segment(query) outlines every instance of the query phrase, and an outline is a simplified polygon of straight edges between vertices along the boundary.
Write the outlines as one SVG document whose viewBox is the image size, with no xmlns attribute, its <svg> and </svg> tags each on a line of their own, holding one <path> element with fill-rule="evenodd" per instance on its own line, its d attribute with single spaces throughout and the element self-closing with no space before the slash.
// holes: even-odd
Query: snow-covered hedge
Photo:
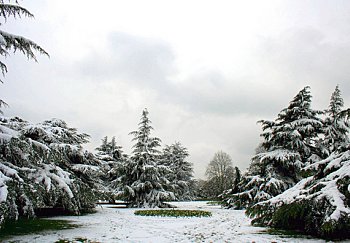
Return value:
<svg viewBox="0 0 350 243">
<path fill-rule="evenodd" d="M 16 219 L 20 216 L 34 217 L 36 209 L 48 207 L 57 207 L 66 209 L 72 213 L 77 214 L 94 207 L 96 183 L 96 175 L 99 171 L 98 166 L 98 162 L 92 154 L 83 151 L 81 144 L 87 142 L 88 135 L 77 133 L 76 129 L 68 127 L 66 123 L 62 120 L 54 119 L 35 125 L 27 122 L 17 117 L 13 118 L 0 117 L 0 224 L 7 219 Z"/>
<path fill-rule="evenodd" d="M 248 215 L 254 218 L 252 223 L 272 226 L 277 228 L 302 230 L 307 233 L 326 238 L 350 238 L 350 150 L 342 153 L 334 153 L 326 159 L 310 165 L 304 168 L 305 171 L 314 175 L 305 178 L 294 186 L 283 193 L 271 199 L 257 204 L 247 210 Z"/>
</svg>

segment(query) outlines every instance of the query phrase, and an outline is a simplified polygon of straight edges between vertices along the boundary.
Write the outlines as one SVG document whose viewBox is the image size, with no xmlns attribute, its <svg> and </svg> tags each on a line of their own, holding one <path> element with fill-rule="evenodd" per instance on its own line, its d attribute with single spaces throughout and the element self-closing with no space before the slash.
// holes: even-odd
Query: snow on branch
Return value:
<svg viewBox="0 0 350 243">
<path fill-rule="evenodd" d="M 258 154 L 252 159 L 256 158 L 260 160 L 260 162 L 264 162 L 266 160 L 274 160 L 282 162 L 287 161 L 293 161 L 300 160 L 300 154 L 296 152 L 293 152 L 289 150 L 281 149 L 277 149 L 275 150 L 263 153 Z"/>
<path fill-rule="evenodd" d="M 5 54 L 5 56 L 9 53 L 6 51 L 12 49 L 15 51 L 13 52 L 20 51 L 29 58 L 31 58 L 37 61 L 35 56 L 34 51 L 38 51 L 41 55 L 42 54 L 49 56 L 49 54 L 42 48 L 34 42 L 28 39 L 21 36 L 14 35 L 1 30 L 0 29 L 0 34 L 3 38 L 5 41 L 4 45 L 0 45 L 0 54 Z"/>
<path fill-rule="evenodd" d="M 32 18 L 35 16 L 25 8 L 18 5 L 10 4 L 5 4 L 4 1 L 0 1 L 0 17 L 2 17 L 6 20 L 5 21 L 10 17 L 19 18 L 23 15 L 23 16 Z"/>
</svg>

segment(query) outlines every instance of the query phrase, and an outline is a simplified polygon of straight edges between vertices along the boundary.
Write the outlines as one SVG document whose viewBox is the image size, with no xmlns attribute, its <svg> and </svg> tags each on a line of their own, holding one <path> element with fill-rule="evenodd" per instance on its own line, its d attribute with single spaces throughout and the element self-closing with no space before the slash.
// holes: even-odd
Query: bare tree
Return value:
<svg viewBox="0 0 350 243">
<path fill-rule="evenodd" d="M 212 191 L 212 196 L 217 196 L 223 192 L 224 191 L 232 187 L 234 179 L 234 175 L 235 169 L 234 169 L 231 157 L 226 153 L 222 151 L 217 151 L 207 167 L 206 172 L 206 176 L 208 177 L 208 181 L 211 185 Z"/>
</svg>

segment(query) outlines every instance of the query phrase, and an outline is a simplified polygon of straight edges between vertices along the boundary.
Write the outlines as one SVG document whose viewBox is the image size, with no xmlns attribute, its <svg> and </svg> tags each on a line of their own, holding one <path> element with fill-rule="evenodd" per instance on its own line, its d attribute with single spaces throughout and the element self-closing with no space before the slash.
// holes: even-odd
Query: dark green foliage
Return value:
<svg viewBox="0 0 350 243">
<path fill-rule="evenodd" d="M 279 207 L 277 211 L 273 214 L 272 221 L 272 226 L 281 229 L 302 230 L 304 230 L 305 226 L 305 219 L 307 216 L 307 214 L 311 209 L 309 205 L 301 203 L 294 203 L 285 205 Z"/>
<path fill-rule="evenodd" d="M 255 217 L 252 223 L 256 225 L 268 225 L 276 229 L 291 230 L 327 239 L 345 239 L 350 237 L 350 223 L 349 219 L 344 218 L 339 221 L 341 222 L 336 222 L 332 220 L 324 223 L 324 215 L 321 208 L 326 208 L 330 206 L 327 202 L 322 200 L 317 202 L 302 201 L 283 205 L 271 211 L 271 221 L 268 223 L 262 222 L 262 218 Z M 249 213 L 253 214 L 251 210 Z"/>
<path fill-rule="evenodd" d="M 138 210 L 133 214 L 141 216 L 151 216 L 170 217 L 208 217 L 212 216 L 212 213 L 207 211 L 197 210 Z"/>
</svg>

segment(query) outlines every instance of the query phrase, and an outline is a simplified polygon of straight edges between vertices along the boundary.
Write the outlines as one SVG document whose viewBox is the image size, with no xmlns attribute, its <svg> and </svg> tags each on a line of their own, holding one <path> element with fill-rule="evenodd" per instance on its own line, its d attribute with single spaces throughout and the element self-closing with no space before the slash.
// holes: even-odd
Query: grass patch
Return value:
<svg viewBox="0 0 350 243">
<path fill-rule="evenodd" d="M 78 238 L 74 238 L 74 240 L 62 239 L 60 239 L 57 241 L 53 243 L 79 243 L 77 242 L 82 243 L 101 243 L 97 241 L 93 241 L 86 239 L 88 238 L 79 237 Z"/>
<path fill-rule="evenodd" d="M 171 217 L 208 217 L 212 216 L 212 213 L 207 211 L 197 210 L 138 210 L 133 214 L 140 216 L 152 216 Z"/>
<path fill-rule="evenodd" d="M 8 221 L 3 224 L 0 230 L 0 239 L 6 238 L 10 236 L 20 235 L 24 235 L 43 231 L 56 230 L 70 229 L 80 227 L 76 224 L 72 224 L 71 221 L 65 220 L 52 220 L 40 218 L 34 219 L 20 219 L 16 221 Z"/>
<path fill-rule="evenodd" d="M 220 201 L 208 201 L 207 204 L 213 206 L 220 206 L 224 204 Z"/>
</svg>

